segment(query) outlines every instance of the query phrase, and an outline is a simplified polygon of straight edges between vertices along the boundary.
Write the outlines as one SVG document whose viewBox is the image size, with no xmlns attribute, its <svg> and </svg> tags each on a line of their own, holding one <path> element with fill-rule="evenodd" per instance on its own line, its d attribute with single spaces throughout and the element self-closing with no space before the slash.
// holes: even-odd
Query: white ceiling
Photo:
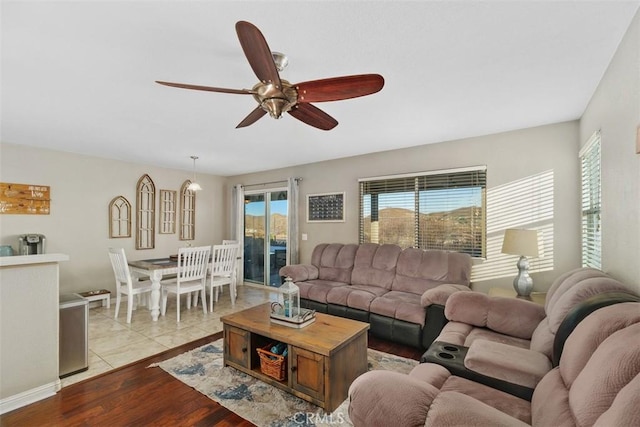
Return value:
<svg viewBox="0 0 640 427">
<path fill-rule="evenodd" d="M 582 114 L 639 5 L 640 1 L 191 1 L 2 1 L 1 141 L 188 170 L 192 167 L 191 155 L 199 155 L 197 171 L 226 176 L 486 134 L 576 119 Z M 235 32 L 236 21 L 247 20 L 261 29 L 271 49 L 289 55 L 290 64 L 280 75 L 291 83 L 352 74 L 379 73 L 385 77 L 385 87 L 377 94 L 352 100 L 315 104 L 340 122 L 334 130 L 321 132 L 287 115 L 278 121 L 266 116 L 248 128 L 234 128 L 257 105 L 251 96 L 194 91 L 159 86 L 155 79 L 238 89 L 251 88 L 257 80 L 244 56 Z"/>
</svg>

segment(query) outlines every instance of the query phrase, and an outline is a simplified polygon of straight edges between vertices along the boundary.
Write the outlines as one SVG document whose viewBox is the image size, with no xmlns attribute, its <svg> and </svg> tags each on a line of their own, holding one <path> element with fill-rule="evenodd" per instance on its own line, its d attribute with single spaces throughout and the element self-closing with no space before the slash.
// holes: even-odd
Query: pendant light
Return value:
<svg viewBox="0 0 640 427">
<path fill-rule="evenodd" d="M 190 156 L 191 159 L 193 159 L 193 179 L 192 181 L 187 188 L 188 190 L 193 191 L 198 191 L 202 190 L 202 188 L 196 181 L 196 160 L 200 157 L 196 156 Z"/>
</svg>

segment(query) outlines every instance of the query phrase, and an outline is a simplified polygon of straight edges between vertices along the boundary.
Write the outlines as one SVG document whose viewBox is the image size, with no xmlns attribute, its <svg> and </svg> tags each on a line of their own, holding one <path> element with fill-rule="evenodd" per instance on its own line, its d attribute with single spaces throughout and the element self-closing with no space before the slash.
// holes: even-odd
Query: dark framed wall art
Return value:
<svg viewBox="0 0 640 427">
<path fill-rule="evenodd" d="M 345 192 L 339 192 L 335 193 L 311 194 L 307 195 L 307 222 L 345 222 Z"/>
</svg>

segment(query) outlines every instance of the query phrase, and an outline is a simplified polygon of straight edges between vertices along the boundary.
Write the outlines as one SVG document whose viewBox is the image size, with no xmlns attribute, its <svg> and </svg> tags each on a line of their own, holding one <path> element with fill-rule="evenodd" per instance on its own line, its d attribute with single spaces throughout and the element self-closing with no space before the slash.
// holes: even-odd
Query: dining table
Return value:
<svg viewBox="0 0 640 427">
<path fill-rule="evenodd" d="M 130 270 L 140 276 L 149 276 L 152 285 L 150 307 L 151 315 L 153 321 L 157 321 L 160 314 L 161 281 L 164 276 L 178 274 L 178 263 L 176 258 L 166 258 L 162 258 L 128 261 Z"/>
<path fill-rule="evenodd" d="M 144 277 L 148 276 L 151 283 L 151 299 L 149 308 L 151 312 L 152 320 L 157 322 L 160 312 L 161 279 L 169 275 L 176 275 L 178 272 L 178 265 L 177 256 L 170 256 L 172 257 L 128 261 L 129 269 L 139 277 Z M 236 284 L 232 283 L 231 295 L 234 302 L 236 293 L 235 288 Z M 213 259 L 210 255 L 209 272 L 211 270 Z M 206 301 L 201 302 L 206 306 Z"/>
</svg>

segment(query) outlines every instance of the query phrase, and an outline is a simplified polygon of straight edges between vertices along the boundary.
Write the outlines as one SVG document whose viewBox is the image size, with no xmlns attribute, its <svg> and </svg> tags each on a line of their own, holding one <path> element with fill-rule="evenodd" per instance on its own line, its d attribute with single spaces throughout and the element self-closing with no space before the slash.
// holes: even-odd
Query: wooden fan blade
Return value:
<svg viewBox="0 0 640 427">
<path fill-rule="evenodd" d="M 167 82 L 163 81 L 156 81 L 156 83 L 167 86 L 180 88 L 206 91 L 226 93 L 237 94 L 249 94 L 251 95 L 255 93 L 254 91 L 245 89 L 232 89 L 204 86 L 187 84 Z"/>
<path fill-rule="evenodd" d="M 298 104 L 288 112 L 297 119 L 309 125 L 322 130 L 331 130 L 339 123 L 332 117 L 323 111 L 311 104 L 305 103 Z"/>
<path fill-rule="evenodd" d="M 236 23 L 236 31 L 241 45 L 246 57 L 258 79 L 263 82 L 276 84 L 278 88 L 282 87 L 280 78 L 270 49 L 263 35 L 257 27 L 250 23 L 245 21 L 240 21 Z"/>
<path fill-rule="evenodd" d="M 298 90 L 298 102 L 322 102 L 342 100 L 373 94 L 381 90 L 384 85 L 384 79 L 381 75 L 375 74 L 364 74 L 323 79 L 299 83 L 293 86 Z"/>
<path fill-rule="evenodd" d="M 267 111 L 263 110 L 260 106 L 255 109 L 244 119 L 236 126 L 236 128 L 240 128 L 248 126 L 254 123 L 266 114 L 266 112 Z"/>
</svg>

